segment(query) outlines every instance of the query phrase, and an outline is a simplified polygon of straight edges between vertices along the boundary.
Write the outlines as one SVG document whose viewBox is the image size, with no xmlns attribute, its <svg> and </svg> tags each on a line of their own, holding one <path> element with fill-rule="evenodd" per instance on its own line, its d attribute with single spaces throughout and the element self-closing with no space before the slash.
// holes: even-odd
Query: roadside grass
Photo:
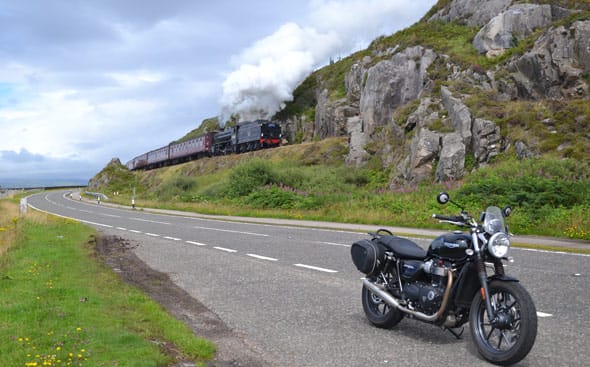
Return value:
<svg viewBox="0 0 590 367">
<path fill-rule="evenodd" d="M 7 251 L 9 247 L 14 241 L 16 237 L 18 221 L 18 216 L 19 214 L 18 207 L 12 204 L 6 200 L 0 200 L 0 257 Z"/>
<path fill-rule="evenodd" d="M 133 287 L 122 282 L 115 273 L 96 260 L 93 249 L 95 232 L 90 228 L 70 220 L 61 219 L 33 212 L 24 217 L 15 216 L 15 204 L 1 200 L 0 222 L 3 228 L 8 224 L 15 233 L 11 235 L 13 240 L 0 259 L 0 366 L 168 366 L 175 362 L 174 358 L 166 353 L 166 346 L 172 345 L 180 351 L 183 358 L 203 363 L 214 356 L 215 348 L 211 342 L 196 337 L 186 325 L 171 316 L 145 294 Z"/>
</svg>

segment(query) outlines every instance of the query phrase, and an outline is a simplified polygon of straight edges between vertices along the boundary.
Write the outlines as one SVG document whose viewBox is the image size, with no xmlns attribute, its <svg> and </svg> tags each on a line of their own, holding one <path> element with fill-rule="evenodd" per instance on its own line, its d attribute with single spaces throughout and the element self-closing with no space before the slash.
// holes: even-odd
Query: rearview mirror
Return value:
<svg viewBox="0 0 590 367">
<path fill-rule="evenodd" d="M 510 206 L 506 206 L 502 211 L 502 213 L 504 217 L 508 217 L 511 213 L 512 212 L 512 208 Z"/>
<path fill-rule="evenodd" d="M 443 205 L 449 202 L 450 198 L 449 194 L 445 192 L 441 192 L 437 195 L 437 199 L 438 203 Z"/>
</svg>

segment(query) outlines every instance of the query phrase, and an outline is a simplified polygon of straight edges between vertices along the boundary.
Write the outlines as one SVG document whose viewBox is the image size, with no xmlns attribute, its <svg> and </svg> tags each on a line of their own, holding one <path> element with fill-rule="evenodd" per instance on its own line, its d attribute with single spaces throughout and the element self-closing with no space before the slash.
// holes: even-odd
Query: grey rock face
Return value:
<svg viewBox="0 0 590 367">
<path fill-rule="evenodd" d="M 341 99 L 333 101 L 329 100 L 328 94 L 328 90 L 324 90 L 317 96 L 318 103 L 316 108 L 316 112 L 314 132 L 314 136 L 323 139 L 327 137 L 342 136 L 347 134 L 347 118 L 359 115 L 358 114 L 358 109 L 347 104 L 346 99 Z"/>
<path fill-rule="evenodd" d="M 487 162 L 492 158 L 500 153 L 502 148 L 501 143 L 502 138 L 500 134 L 500 128 L 495 125 L 492 121 L 476 118 L 473 123 L 472 132 L 473 137 L 472 146 L 473 152 L 477 162 L 482 163 Z"/>
<path fill-rule="evenodd" d="M 413 141 L 412 145 L 411 154 L 412 167 L 415 168 L 419 167 L 435 158 L 439 151 L 440 147 L 440 134 L 431 131 L 427 129 L 421 129 L 420 131 Z"/>
<path fill-rule="evenodd" d="M 494 17 L 506 9 L 512 4 L 513 0 L 453 0 L 448 8 L 434 15 L 430 20 L 455 21 L 461 21 L 470 26 L 482 26 L 489 22 Z"/>
<path fill-rule="evenodd" d="M 515 150 L 517 155 L 521 160 L 523 159 L 530 158 L 535 156 L 535 153 L 530 150 L 525 143 L 519 140 L 520 141 L 516 141 L 515 146 Z"/>
<path fill-rule="evenodd" d="M 363 87 L 363 83 L 367 70 L 367 66 L 370 62 L 371 58 L 367 56 L 362 59 L 360 63 L 355 63 L 351 68 L 350 72 L 346 75 L 345 80 L 345 85 L 347 93 L 347 99 L 349 104 L 358 108 L 361 96 L 361 92 Z"/>
<path fill-rule="evenodd" d="M 347 118 L 347 127 L 349 139 L 349 152 L 346 158 L 346 163 L 350 165 L 360 166 L 368 160 L 369 155 L 364 148 L 367 141 L 362 122 L 358 116 Z"/>
<path fill-rule="evenodd" d="M 464 174 L 464 168 L 466 149 L 461 136 L 455 132 L 444 136 L 442 140 L 442 148 L 440 154 L 439 162 L 436 171 L 435 177 L 437 182 L 450 181 L 454 181 L 460 179 Z"/>
<path fill-rule="evenodd" d="M 404 124 L 404 129 L 407 133 L 417 127 L 419 128 L 423 127 L 428 126 L 434 121 L 439 118 L 439 114 L 437 109 L 433 109 L 433 105 L 439 108 L 440 101 L 435 101 L 429 97 L 425 97 L 420 100 L 420 103 L 417 109 L 409 115 L 405 123 L 402 121 L 398 122 Z"/>
<path fill-rule="evenodd" d="M 552 21 L 552 11 L 550 5 L 521 4 L 517 4 L 491 19 L 478 33 L 474 39 L 473 46 L 481 53 L 488 53 L 489 56 L 503 52 L 505 50 L 516 46 L 514 39 L 520 40 L 533 33 L 536 29 L 548 26 Z"/>
<path fill-rule="evenodd" d="M 449 112 L 449 116 L 451 119 L 452 124 L 455 130 L 461 137 L 464 145 L 469 146 L 471 143 L 472 134 L 471 130 L 472 124 L 472 118 L 471 113 L 468 108 L 460 99 L 453 97 L 451 92 L 446 87 L 442 87 L 441 90 L 442 99 L 445 109 Z"/>
<path fill-rule="evenodd" d="M 427 69 L 437 56 L 433 51 L 417 46 L 396 54 L 389 60 L 382 61 L 368 70 L 364 87 L 361 94 L 360 103 L 360 114 L 368 134 L 372 133 L 377 126 L 384 126 L 391 123 L 393 111 L 398 107 L 420 96 L 427 77 Z"/>
<path fill-rule="evenodd" d="M 550 30 L 537 40 L 532 50 L 510 64 L 508 68 L 517 84 L 520 98 L 542 98 L 581 97 L 588 95 L 588 84 L 581 77 L 583 73 L 590 71 L 590 20 L 576 22 L 568 29 L 562 26 Z"/>
</svg>

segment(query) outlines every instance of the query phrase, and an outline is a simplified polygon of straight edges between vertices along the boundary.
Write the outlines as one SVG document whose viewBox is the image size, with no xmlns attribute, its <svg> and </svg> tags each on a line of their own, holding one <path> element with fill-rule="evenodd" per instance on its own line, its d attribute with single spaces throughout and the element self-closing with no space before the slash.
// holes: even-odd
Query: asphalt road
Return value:
<svg viewBox="0 0 590 367">
<path fill-rule="evenodd" d="M 66 198 L 63 191 L 32 195 L 28 200 L 35 208 L 82 221 L 104 232 L 135 240 L 141 244 L 133 251 L 151 267 L 168 274 L 177 284 L 219 316 L 230 328 L 244 335 L 254 349 L 278 366 L 431 366 L 488 366 L 478 355 L 466 329 L 462 341 L 434 326 L 408 319 L 403 320 L 394 330 L 381 330 L 370 325 L 365 319 L 360 301 L 361 275 L 350 262 L 350 243 L 366 236 L 356 232 L 253 223 L 240 223 L 204 218 L 165 215 L 109 207 Z M 532 295 L 538 311 L 539 328 L 536 342 L 530 355 L 517 366 L 587 366 L 589 362 L 590 323 L 586 313 L 590 308 L 589 282 L 590 276 L 589 255 L 513 249 L 511 253 L 515 261 L 507 266 L 507 275 L 516 276 Z M 426 240 L 416 240 L 426 248 Z"/>
</svg>

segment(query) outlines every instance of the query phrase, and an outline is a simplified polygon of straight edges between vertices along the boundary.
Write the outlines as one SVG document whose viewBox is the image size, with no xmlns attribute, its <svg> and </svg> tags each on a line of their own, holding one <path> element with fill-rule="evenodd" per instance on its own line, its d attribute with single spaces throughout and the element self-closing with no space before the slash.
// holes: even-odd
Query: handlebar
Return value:
<svg viewBox="0 0 590 367">
<path fill-rule="evenodd" d="M 433 214 L 432 216 L 433 218 L 445 221 L 458 222 L 462 222 L 464 221 L 463 218 L 457 216 L 453 216 L 449 217 L 443 216 L 437 214 Z"/>
<path fill-rule="evenodd" d="M 462 227 L 470 225 L 469 218 L 465 216 L 444 216 L 436 214 L 433 214 L 432 217 L 441 221 L 445 222 Z"/>
</svg>

